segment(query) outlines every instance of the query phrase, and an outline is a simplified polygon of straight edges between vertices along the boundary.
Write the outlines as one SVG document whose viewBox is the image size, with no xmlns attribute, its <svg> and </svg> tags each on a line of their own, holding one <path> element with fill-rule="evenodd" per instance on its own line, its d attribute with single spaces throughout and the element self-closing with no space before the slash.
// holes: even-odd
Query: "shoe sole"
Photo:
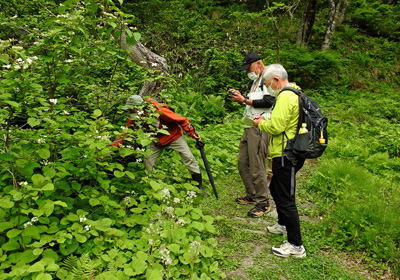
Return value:
<svg viewBox="0 0 400 280">
<path fill-rule="evenodd" d="M 254 218 L 258 218 L 267 213 L 271 212 L 271 210 L 268 210 L 259 215 L 254 214 L 250 213 L 248 213 L 248 216 Z"/>
<path fill-rule="evenodd" d="M 280 232 L 276 231 L 272 231 L 267 228 L 267 230 L 269 233 L 276 234 L 285 235 L 287 234 L 286 230 L 285 232 L 279 231 Z"/>
<path fill-rule="evenodd" d="M 290 257 L 302 258 L 306 257 L 306 252 L 303 252 L 305 253 L 301 255 L 291 254 L 287 255 L 283 255 L 278 252 L 277 252 L 272 249 L 272 253 L 276 256 L 285 258 Z"/>
</svg>

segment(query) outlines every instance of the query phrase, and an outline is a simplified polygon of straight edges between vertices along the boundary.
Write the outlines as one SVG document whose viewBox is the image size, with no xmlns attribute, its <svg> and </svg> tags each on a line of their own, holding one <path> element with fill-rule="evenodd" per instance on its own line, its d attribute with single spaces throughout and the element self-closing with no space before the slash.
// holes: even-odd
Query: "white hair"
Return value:
<svg viewBox="0 0 400 280">
<path fill-rule="evenodd" d="M 262 74 L 262 79 L 267 81 L 271 81 L 272 80 L 274 76 L 278 76 L 282 81 L 284 81 L 288 80 L 288 76 L 287 72 L 284 67 L 280 64 L 271 64 L 266 67 Z"/>
</svg>

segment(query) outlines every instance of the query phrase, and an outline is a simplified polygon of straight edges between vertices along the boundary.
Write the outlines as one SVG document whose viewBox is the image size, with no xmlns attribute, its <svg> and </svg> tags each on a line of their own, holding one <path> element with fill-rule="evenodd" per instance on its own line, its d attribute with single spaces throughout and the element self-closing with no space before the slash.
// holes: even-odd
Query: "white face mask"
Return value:
<svg viewBox="0 0 400 280">
<path fill-rule="evenodd" d="M 247 74 L 249 79 L 254 81 L 258 79 L 260 76 L 260 74 L 256 74 L 254 70 L 253 72 L 251 72 Z"/>
<path fill-rule="evenodd" d="M 258 79 L 259 77 L 260 76 L 254 73 L 256 72 L 251 72 L 247 74 L 249 79 L 253 80 L 254 81 Z"/>
<path fill-rule="evenodd" d="M 273 90 L 271 86 L 272 84 L 271 82 L 271 84 L 267 89 L 268 93 L 272 96 L 277 96 L 279 89 Z"/>
</svg>

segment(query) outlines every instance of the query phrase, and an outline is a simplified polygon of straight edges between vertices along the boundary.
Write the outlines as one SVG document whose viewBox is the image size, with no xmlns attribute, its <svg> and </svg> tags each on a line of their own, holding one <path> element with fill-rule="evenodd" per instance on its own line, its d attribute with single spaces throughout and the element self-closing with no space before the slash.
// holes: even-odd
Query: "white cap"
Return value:
<svg viewBox="0 0 400 280">
<path fill-rule="evenodd" d="M 124 107 L 121 108 L 124 110 L 126 110 L 134 106 L 141 104 L 143 101 L 142 97 L 138 95 L 133 95 L 128 98 Z"/>
</svg>

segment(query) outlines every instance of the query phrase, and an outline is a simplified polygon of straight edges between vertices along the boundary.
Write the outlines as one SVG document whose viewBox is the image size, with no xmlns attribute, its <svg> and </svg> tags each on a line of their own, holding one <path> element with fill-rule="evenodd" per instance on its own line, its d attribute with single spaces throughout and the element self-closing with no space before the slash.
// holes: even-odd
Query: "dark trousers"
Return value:
<svg viewBox="0 0 400 280">
<path fill-rule="evenodd" d="M 270 187 L 270 192 L 276 205 L 278 216 L 278 224 L 286 226 L 288 243 L 289 242 L 294 245 L 300 246 L 302 243 L 298 210 L 295 201 L 295 193 L 291 194 L 291 175 L 293 164 L 284 156 L 284 166 L 282 166 L 282 157 L 275 157 L 272 161 L 272 167 L 273 175 Z M 295 167 L 295 173 L 302 168 L 305 159 L 300 159 Z M 294 179 L 294 187 L 296 181 Z"/>
</svg>

